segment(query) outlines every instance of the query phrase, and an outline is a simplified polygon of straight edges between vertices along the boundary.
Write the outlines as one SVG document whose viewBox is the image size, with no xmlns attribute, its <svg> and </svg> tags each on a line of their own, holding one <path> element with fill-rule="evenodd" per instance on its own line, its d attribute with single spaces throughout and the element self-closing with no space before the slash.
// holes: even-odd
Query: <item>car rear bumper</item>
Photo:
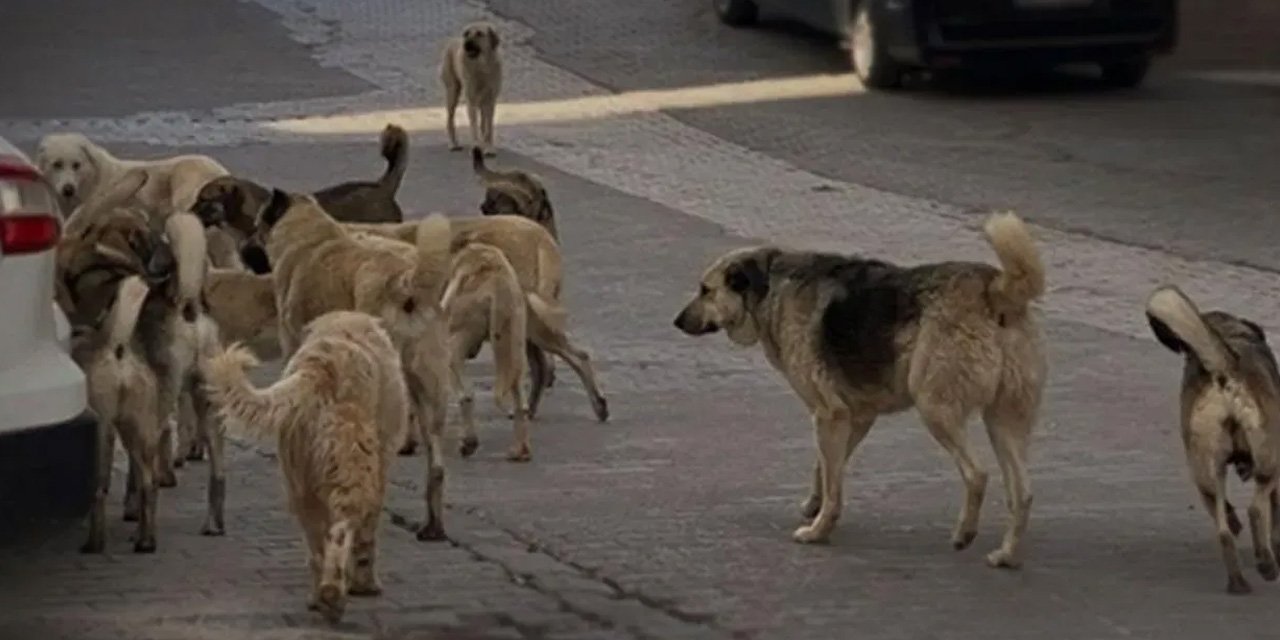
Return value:
<svg viewBox="0 0 1280 640">
<path fill-rule="evenodd" d="M 97 434 L 98 421 L 94 413 L 86 412 L 63 422 L 0 434 L 0 515 L 0 540 L 41 536 L 55 529 L 77 524 L 88 512 L 95 496 L 98 439 Z"/>
</svg>

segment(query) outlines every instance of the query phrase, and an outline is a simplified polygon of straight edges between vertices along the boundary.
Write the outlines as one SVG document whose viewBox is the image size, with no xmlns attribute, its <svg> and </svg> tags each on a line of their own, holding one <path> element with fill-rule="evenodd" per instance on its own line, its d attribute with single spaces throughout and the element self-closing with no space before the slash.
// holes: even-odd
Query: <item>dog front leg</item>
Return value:
<svg viewBox="0 0 1280 640">
<path fill-rule="evenodd" d="M 481 122 L 481 133 L 483 140 L 482 150 L 484 155 L 492 157 L 496 154 L 494 147 L 494 120 L 496 105 L 496 96 L 491 100 L 486 100 L 480 110 Z"/>
<path fill-rule="evenodd" d="M 421 408 L 419 423 L 422 427 L 422 438 L 425 445 L 426 471 L 426 521 L 417 534 L 417 539 L 421 541 L 437 541 L 446 539 L 443 523 L 443 506 L 446 475 L 443 456 L 443 434 L 447 411 L 442 398 L 437 398 L 437 401 Z"/>
<path fill-rule="evenodd" d="M 225 532 L 224 516 L 226 487 L 225 468 L 225 434 L 221 422 L 216 418 L 203 386 L 202 380 L 197 379 L 191 390 L 192 409 L 196 416 L 199 431 L 197 441 L 207 442 L 209 454 L 209 471 L 207 493 L 207 511 L 206 518 L 200 533 L 206 536 L 222 536 Z"/>
<path fill-rule="evenodd" d="M 463 373 L 464 364 L 459 354 L 455 353 L 450 367 L 453 389 L 458 395 L 459 412 L 463 430 L 463 437 L 459 447 L 460 456 L 467 457 L 473 455 L 478 448 L 479 443 L 474 416 L 474 391 L 469 381 Z"/>
<path fill-rule="evenodd" d="M 177 398 L 171 398 L 169 402 L 164 403 L 166 409 L 162 414 L 163 418 L 161 428 L 158 453 L 155 459 L 155 475 L 157 486 L 167 488 L 175 487 L 177 485 L 174 460 L 175 434 L 177 430 Z"/>
<path fill-rule="evenodd" d="M 480 109 L 474 105 L 475 100 L 468 97 L 467 112 L 472 143 L 474 145 L 483 147 L 483 142 L 480 130 Z"/>
<path fill-rule="evenodd" d="M 821 485 L 821 500 L 818 512 L 812 523 L 798 528 L 793 535 L 794 540 L 801 543 L 814 543 L 827 541 L 841 515 L 843 505 L 842 488 L 845 463 L 849 454 L 866 435 L 872 423 L 872 419 L 855 418 L 844 410 L 822 409 L 813 417 L 820 459 Z"/>
</svg>

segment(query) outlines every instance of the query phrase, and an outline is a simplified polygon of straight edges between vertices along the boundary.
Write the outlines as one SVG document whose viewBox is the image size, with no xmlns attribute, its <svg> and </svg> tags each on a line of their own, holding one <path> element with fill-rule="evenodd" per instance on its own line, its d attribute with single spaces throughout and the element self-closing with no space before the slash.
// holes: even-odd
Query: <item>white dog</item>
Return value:
<svg viewBox="0 0 1280 640">
<path fill-rule="evenodd" d="M 174 211 L 190 211 L 200 188 L 214 178 L 229 174 L 227 169 L 210 157 L 202 155 L 183 155 L 157 160 L 125 160 L 116 157 L 80 133 L 53 133 L 41 139 L 36 152 L 36 162 L 41 173 L 48 179 L 63 202 L 63 210 L 69 213 L 99 190 L 112 184 L 132 168 L 140 168 L 148 174 L 145 184 L 134 196 L 138 205 L 145 209 L 156 221 L 161 221 Z"/>
</svg>

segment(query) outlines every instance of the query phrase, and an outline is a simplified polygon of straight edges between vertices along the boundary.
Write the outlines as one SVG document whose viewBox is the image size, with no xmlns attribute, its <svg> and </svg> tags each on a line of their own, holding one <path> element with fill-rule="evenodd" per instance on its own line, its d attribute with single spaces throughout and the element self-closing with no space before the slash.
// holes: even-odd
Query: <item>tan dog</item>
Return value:
<svg viewBox="0 0 1280 640">
<path fill-rule="evenodd" d="M 309 607 L 320 611 L 330 623 L 341 620 L 348 595 L 379 595 L 382 590 L 375 567 L 377 536 L 390 464 L 408 426 L 408 401 L 399 351 L 377 319 L 363 313 L 341 311 L 322 314 L 307 325 L 299 349 L 292 355 L 279 381 L 265 389 L 256 389 L 244 371 L 258 362 L 246 348 L 235 346 L 207 362 L 206 373 L 210 391 L 223 416 L 258 438 L 274 437 L 291 510 L 304 531 L 313 583 Z"/>
<path fill-rule="evenodd" d="M 275 286 L 271 276 L 230 269 L 212 269 L 207 273 L 204 294 L 209 316 L 218 327 L 220 336 L 224 344 L 243 342 L 261 359 L 274 359 L 280 356 L 278 336 L 278 318 L 275 299 Z"/>
<path fill-rule="evenodd" d="M 427 454 L 427 518 L 417 537 L 421 540 L 443 540 L 443 487 L 445 479 L 442 442 L 449 392 L 447 321 L 438 304 L 449 275 L 451 230 L 448 218 L 436 214 L 418 223 L 413 245 L 375 238 L 378 242 L 358 238 L 330 216 L 309 196 L 292 196 L 276 189 L 259 219 L 259 235 L 266 238 L 266 254 L 272 266 L 280 325 L 280 345 L 287 358 L 298 348 L 304 326 L 323 313 L 342 310 L 360 311 L 380 318 L 400 349 L 408 385 Z"/>
<path fill-rule="evenodd" d="M 1254 480 L 1254 497 L 1248 509 L 1256 566 L 1265 580 L 1273 581 L 1280 577 L 1276 556 L 1280 543 L 1280 523 L 1277 519 L 1277 473 L 1280 468 L 1280 371 L 1262 328 L 1253 322 L 1221 311 L 1202 312 L 1175 286 L 1158 288 L 1148 299 L 1146 314 L 1157 339 L 1168 348 L 1186 356 L 1181 391 L 1181 433 L 1192 478 L 1214 522 L 1228 576 L 1227 592 L 1237 595 L 1252 591 L 1243 575 L 1234 538 L 1243 527 L 1227 497 L 1226 478 L 1229 466 L 1234 466 L 1242 481 Z"/>
<path fill-rule="evenodd" d="M 674 324 L 688 335 L 703 335 L 723 329 L 734 343 L 744 346 L 761 344 L 771 364 L 783 374 L 811 412 L 819 446 L 811 491 L 802 508 L 812 522 L 795 530 L 793 538 L 802 543 L 826 541 L 841 514 L 844 465 L 878 416 L 915 407 L 932 435 L 953 457 L 966 485 L 966 495 L 951 541 L 960 550 L 973 542 L 987 479 L 967 446 L 966 423 L 973 414 L 981 413 L 1002 471 L 1011 518 L 1001 546 L 986 557 L 991 566 L 1017 568 L 1019 544 L 1027 525 L 1032 500 L 1025 465 L 1030 432 L 1037 415 L 1047 368 L 1039 330 L 1027 306 L 1044 291 L 1044 272 L 1037 248 L 1020 219 L 1011 214 L 991 217 L 984 230 L 1004 269 L 976 263 L 948 262 L 906 268 L 870 259 L 760 247 L 732 251 L 717 259 L 702 275 L 699 293 L 678 315 Z"/>
<path fill-rule="evenodd" d="M 41 138 L 36 153 L 36 162 L 41 172 L 52 184 L 63 201 L 65 211 L 69 211 L 91 198 L 100 190 L 111 186 L 131 169 L 141 170 L 148 176 L 145 186 L 134 194 L 138 205 L 157 221 L 162 221 L 172 213 L 189 211 L 199 191 L 208 181 L 228 173 L 222 165 L 206 155 L 182 155 L 160 160 L 126 160 L 118 158 L 83 135 L 76 133 L 54 133 Z"/>
<path fill-rule="evenodd" d="M 497 215 L 452 218 L 453 248 L 458 249 L 473 241 L 499 248 L 512 265 L 526 294 L 533 294 L 552 308 L 561 309 L 561 254 L 555 241 L 545 229 L 531 220 L 519 216 Z M 563 358 L 581 379 L 596 418 L 605 422 L 609 416 L 607 400 L 598 387 L 588 353 L 572 344 L 562 322 L 529 327 L 528 336 L 531 348 L 527 348 L 531 382 L 528 406 L 530 417 L 535 416 L 548 381 L 546 352 Z M 410 223 L 380 225 L 347 225 L 352 229 L 385 236 L 412 243 L 413 227 Z M 468 359 L 475 358 L 481 346 L 476 344 L 475 351 L 467 354 Z M 531 312 L 528 317 L 535 320 L 540 315 Z"/>
<path fill-rule="evenodd" d="M 486 166 L 483 154 L 476 147 L 473 151 L 473 169 L 485 188 L 485 196 L 480 206 L 482 215 L 515 215 L 524 217 L 540 224 L 559 242 L 554 210 L 540 179 L 532 174 L 521 170 L 494 171 Z"/>
<path fill-rule="evenodd" d="M 477 22 L 465 26 L 461 37 L 447 41 L 439 69 L 440 79 L 446 93 L 446 126 L 451 150 L 461 150 L 462 146 L 457 142 L 455 115 L 460 99 L 465 99 L 473 144 L 480 147 L 485 155 L 494 155 L 494 115 L 503 80 L 503 69 L 499 49 L 500 39 L 492 24 Z"/>
<path fill-rule="evenodd" d="M 139 276 L 129 276 L 120 281 L 115 301 L 103 323 L 95 327 L 83 327 L 73 341 L 72 357 L 86 374 L 90 406 L 99 418 L 97 485 L 87 541 L 81 548 L 82 553 L 101 553 L 105 547 L 105 499 L 110 486 L 116 434 L 120 437 L 131 463 L 140 472 L 136 479 L 140 493 L 134 549 L 138 553 L 153 553 L 156 548 L 157 487 L 155 481 L 161 426 L 157 409 L 159 380 L 153 368 L 149 366 L 135 332 L 143 305 L 151 291 Z"/>
</svg>

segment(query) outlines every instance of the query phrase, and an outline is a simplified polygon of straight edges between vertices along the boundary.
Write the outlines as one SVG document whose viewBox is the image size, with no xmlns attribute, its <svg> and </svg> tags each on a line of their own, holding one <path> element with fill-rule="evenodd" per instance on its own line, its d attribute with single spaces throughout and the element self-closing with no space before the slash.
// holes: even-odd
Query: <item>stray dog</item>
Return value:
<svg viewBox="0 0 1280 640">
<path fill-rule="evenodd" d="M 540 180 L 530 173 L 520 170 L 494 171 L 485 165 L 484 156 L 478 148 L 473 148 L 473 168 L 485 188 L 485 196 L 480 206 L 480 210 L 483 215 L 517 215 L 530 219 L 544 227 L 556 241 L 560 241 L 556 227 L 555 214 L 547 193 Z"/>
<path fill-rule="evenodd" d="M 987 479 L 967 445 L 966 428 L 969 416 L 981 411 L 1004 478 L 1011 518 L 1001 546 L 986 557 L 989 566 L 1014 568 L 1020 565 L 1018 547 L 1027 525 L 1032 498 L 1025 466 L 1030 432 L 1037 415 L 1047 368 L 1039 330 L 1028 305 L 1044 291 L 1044 272 L 1038 251 L 1022 221 L 1011 213 L 989 218 L 984 229 L 1003 269 L 977 263 L 951 262 L 902 267 L 867 258 L 786 250 L 769 246 L 736 250 L 719 257 L 702 275 L 698 295 L 675 317 L 674 325 L 688 335 L 703 335 L 724 329 L 732 342 L 745 347 L 760 343 L 772 365 L 784 375 L 812 415 L 819 447 L 811 491 L 802 511 L 812 522 L 794 531 L 793 539 L 802 543 L 826 542 L 841 514 L 843 473 L 847 459 L 879 416 L 915 407 L 932 435 L 953 457 L 966 485 L 966 496 L 951 540 L 956 550 L 968 547 L 975 537 Z"/>
<path fill-rule="evenodd" d="M 166 234 L 157 233 L 150 225 L 145 212 L 121 208 L 87 212 L 81 206 L 66 226 L 75 232 L 64 234 L 57 249 L 55 298 L 75 329 L 98 327 L 111 305 L 112 296 L 122 280 L 130 276 L 141 276 L 152 291 L 142 307 L 135 332 L 136 347 L 157 383 L 155 411 L 160 437 L 155 467 L 145 470 L 131 459 L 129 484 L 125 499 L 125 519 L 131 521 L 140 516 L 139 490 L 145 490 L 144 470 L 153 473 L 160 487 L 175 486 L 174 439 L 179 397 L 189 394 L 197 423 L 191 430 L 207 441 L 211 452 L 207 518 L 201 532 L 206 535 L 222 535 L 224 529 L 225 475 L 222 452 L 223 438 L 220 426 L 212 423 L 209 408 L 195 366 L 197 359 L 212 352 L 218 343 L 217 328 L 204 313 L 202 291 L 205 268 L 205 236 L 198 220 L 190 214 L 174 214 L 165 221 Z M 93 220 L 78 225 L 77 220 Z"/>
<path fill-rule="evenodd" d="M 220 413 L 259 438 L 275 437 L 290 508 L 304 531 L 313 583 L 308 608 L 320 611 L 331 624 L 341 620 L 348 595 L 371 596 L 382 593 L 375 566 L 377 535 L 390 463 L 407 427 L 408 402 L 399 351 L 377 319 L 363 313 L 340 311 L 322 315 L 308 323 L 302 342 L 276 383 L 265 389 L 254 388 L 244 370 L 258 363 L 249 350 L 236 345 L 207 361 L 205 378 Z"/>
<path fill-rule="evenodd" d="M 319 190 L 312 195 L 328 214 L 339 221 L 373 223 L 403 221 L 403 213 L 395 199 L 407 168 L 409 142 L 406 132 L 399 126 L 388 124 L 380 135 L 381 153 L 387 164 L 384 174 L 376 181 L 348 181 Z M 193 210 L 207 227 L 231 227 L 245 239 L 253 235 L 257 219 L 271 197 L 271 190 L 247 179 L 226 176 L 207 183 L 198 193 Z"/>
<path fill-rule="evenodd" d="M 274 359 L 280 356 L 278 338 L 278 315 L 276 309 L 274 282 L 270 276 L 229 269 L 210 269 L 206 276 L 204 294 L 209 316 L 218 327 L 223 344 L 244 343 L 261 359 Z"/>
<path fill-rule="evenodd" d="M 128 160 L 120 159 L 79 133 L 54 133 L 41 138 L 36 153 L 36 163 L 41 172 L 52 184 L 66 211 L 70 212 L 101 189 L 107 188 L 131 169 L 139 169 L 145 172 L 148 179 L 144 187 L 133 195 L 155 221 L 162 221 L 173 212 L 189 211 L 200 189 L 209 181 L 229 173 L 223 166 L 206 155 L 182 155 L 160 160 Z"/>
<path fill-rule="evenodd" d="M 553 308 L 561 308 L 560 296 L 562 276 L 560 248 L 547 230 L 530 219 L 511 215 L 494 215 L 456 218 L 452 219 L 453 239 L 452 247 L 455 251 L 471 242 L 478 242 L 498 248 L 512 265 L 526 294 L 533 294 Z M 545 357 L 547 352 L 564 359 L 580 378 L 597 419 L 606 422 L 609 416 L 607 400 L 598 387 L 588 353 L 574 345 L 568 337 L 563 319 L 559 322 L 530 327 L 526 351 L 530 372 L 530 392 L 527 409 L 531 418 L 536 415 L 544 390 L 548 387 L 550 361 Z M 348 228 L 409 242 L 413 241 L 413 226 L 409 223 L 379 225 L 348 225 Z M 477 356 L 483 341 L 467 354 L 468 361 Z M 531 319 L 538 319 L 537 313 L 527 315 Z"/>
<path fill-rule="evenodd" d="M 1280 576 L 1276 555 L 1280 542 L 1280 527 L 1277 523 L 1277 472 L 1280 465 L 1280 372 L 1261 326 L 1219 310 L 1203 313 L 1175 286 L 1159 287 L 1148 299 L 1146 314 L 1156 338 L 1170 350 L 1186 355 L 1181 390 L 1181 421 L 1182 437 L 1192 478 L 1214 522 L 1228 576 L 1227 592 L 1237 595 L 1252 591 L 1242 572 L 1234 539 L 1243 527 L 1227 498 L 1226 481 L 1228 466 L 1232 464 L 1242 481 L 1254 480 L 1254 497 L 1248 511 L 1257 570 L 1269 582 Z"/>
<path fill-rule="evenodd" d="M 90 518 L 90 531 L 81 553 L 101 553 L 105 546 L 105 498 L 110 486 L 116 433 L 120 436 L 132 467 L 138 470 L 137 481 L 140 493 L 137 532 L 134 539 L 134 552 L 151 554 L 156 548 L 156 514 L 157 488 L 155 482 L 161 425 L 158 412 L 158 378 L 146 361 L 143 347 L 135 332 L 143 305 L 150 292 L 145 282 L 138 276 L 130 276 L 120 281 L 117 295 L 104 322 L 96 327 L 81 327 L 73 342 L 72 357 L 86 374 L 90 405 L 99 418 L 98 435 L 97 488 Z"/>
<path fill-rule="evenodd" d="M 273 269 L 281 348 L 287 358 L 298 348 L 304 326 L 326 312 L 344 310 L 364 312 L 379 318 L 400 349 L 407 381 L 427 455 L 426 486 L 427 518 L 417 535 L 420 540 L 443 540 L 443 489 L 445 474 L 442 445 L 449 390 L 447 320 L 438 304 L 449 276 L 451 232 L 449 218 L 436 214 L 417 223 L 414 245 L 379 237 L 361 239 L 327 214 L 311 196 L 293 196 L 276 189 L 259 219 L 258 237 L 266 237 L 265 252 Z"/>
<path fill-rule="evenodd" d="M 502 88 L 503 74 L 501 57 L 499 51 L 500 38 L 492 25 L 484 22 L 477 22 L 465 26 L 461 37 L 452 39 L 446 44 L 439 69 L 440 79 L 446 94 L 446 126 L 451 150 L 457 151 L 463 148 L 457 141 L 455 115 L 460 98 L 465 100 L 473 145 L 480 146 L 484 155 L 496 155 L 493 148 L 495 108 Z"/>
</svg>

